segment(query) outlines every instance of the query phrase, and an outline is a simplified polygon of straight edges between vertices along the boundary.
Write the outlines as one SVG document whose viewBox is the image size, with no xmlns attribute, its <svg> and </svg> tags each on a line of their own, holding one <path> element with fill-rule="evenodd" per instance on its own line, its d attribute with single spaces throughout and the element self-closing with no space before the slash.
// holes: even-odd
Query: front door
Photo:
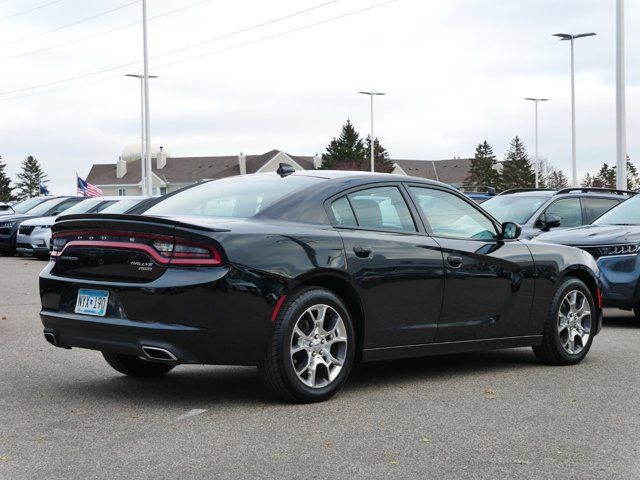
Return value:
<svg viewBox="0 0 640 480">
<path fill-rule="evenodd" d="M 375 348 L 428 343 L 434 341 L 441 308 L 444 284 L 443 275 L 443 260 L 438 243 L 426 235 L 417 218 L 411 213 L 406 194 L 397 183 L 352 191 L 332 201 L 329 210 L 335 225 L 340 229 L 347 257 L 348 268 L 362 302 L 366 319 L 365 328 L 364 348 Z"/>
<path fill-rule="evenodd" d="M 409 190 L 412 194 L 430 233 L 442 249 L 445 268 L 445 288 L 443 304 L 436 338 L 437 342 L 442 342 L 509 337 L 525 335 L 534 293 L 533 260 L 527 246 L 517 240 L 497 241 L 497 227 L 492 220 L 473 203 L 451 191 L 434 187 L 410 186 Z"/>
</svg>

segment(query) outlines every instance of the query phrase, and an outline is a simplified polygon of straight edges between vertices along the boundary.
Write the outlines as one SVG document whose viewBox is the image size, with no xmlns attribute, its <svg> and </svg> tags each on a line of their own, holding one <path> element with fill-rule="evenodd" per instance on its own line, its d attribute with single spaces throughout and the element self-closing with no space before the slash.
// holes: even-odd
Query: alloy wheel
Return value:
<svg viewBox="0 0 640 480">
<path fill-rule="evenodd" d="M 305 385 L 312 388 L 321 388 L 327 386 L 337 378 L 347 358 L 347 332 L 344 321 L 338 312 L 331 306 L 324 304 L 318 304 L 310 307 L 303 312 L 295 323 L 291 337 L 290 350 L 290 356 L 295 373 L 301 382 Z"/>
<path fill-rule="evenodd" d="M 577 355 L 585 348 L 589 340 L 591 331 L 591 310 L 589 302 L 585 294 L 578 290 L 573 290 L 566 294 L 560 305 L 558 316 L 558 331 L 560 343 L 565 351 L 572 355 Z"/>
</svg>

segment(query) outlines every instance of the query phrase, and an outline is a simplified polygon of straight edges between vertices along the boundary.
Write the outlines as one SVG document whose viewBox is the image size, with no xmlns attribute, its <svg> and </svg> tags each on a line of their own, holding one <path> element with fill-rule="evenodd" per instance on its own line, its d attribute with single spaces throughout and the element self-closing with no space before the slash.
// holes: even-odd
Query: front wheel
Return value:
<svg viewBox="0 0 640 480">
<path fill-rule="evenodd" d="M 109 365 L 117 371 L 123 374 L 134 377 L 140 377 L 147 378 L 158 377 L 167 373 L 173 369 L 174 365 L 159 363 L 145 360 L 136 356 L 102 352 L 103 357 Z"/>
<path fill-rule="evenodd" d="M 569 365 L 578 363 L 586 357 L 592 343 L 597 321 L 597 312 L 592 294 L 584 282 L 576 278 L 568 278 L 562 282 L 553 299 L 544 328 L 542 344 L 532 348 L 538 359 L 545 363 L 555 365 Z"/>
<path fill-rule="evenodd" d="M 322 288 L 313 287 L 302 289 L 289 297 L 279 313 L 265 357 L 259 368 L 263 381 L 269 389 L 282 399 L 302 403 L 316 402 L 326 400 L 336 393 L 348 376 L 354 360 L 355 350 L 355 333 L 350 315 L 342 300 L 330 291 Z"/>
</svg>

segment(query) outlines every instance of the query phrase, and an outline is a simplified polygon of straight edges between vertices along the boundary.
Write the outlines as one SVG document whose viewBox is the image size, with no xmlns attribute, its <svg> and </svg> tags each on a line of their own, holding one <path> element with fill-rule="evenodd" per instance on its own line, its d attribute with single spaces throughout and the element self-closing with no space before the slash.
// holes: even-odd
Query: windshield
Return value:
<svg viewBox="0 0 640 480">
<path fill-rule="evenodd" d="M 15 212 L 20 214 L 25 213 L 32 209 L 36 206 L 40 204 L 45 201 L 48 201 L 48 199 L 40 197 L 35 197 L 20 202 L 16 204 L 12 207 Z"/>
<path fill-rule="evenodd" d="M 50 199 L 43 202 L 38 205 L 34 208 L 30 209 L 27 213 L 34 216 L 42 216 L 46 214 L 50 209 L 65 199 L 56 198 L 54 199 Z"/>
<path fill-rule="evenodd" d="M 147 199 L 143 198 L 141 199 L 133 199 L 119 200 L 109 206 L 101 211 L 101 213 L 105 213 L 120 214 L 125 212 Z"/>
<path fill-rule="evenodd" d="M 108 206 L 114 203 L 116 200 L 109 201 L 99 198 L 95 198 L 81 201 L 73 206 L 65 210 L 64 213 L 66 215 L 70 215 L 88 213 L 92 213 L 101 211 Z"/>
<path fill-rule="evenodd" d="M 145 211 L 145 215 L 192 215 L 218 217 L 248 218 L 253 216 L 292 192 L 325 180 L 324 179 L 301 176 L 290 176 L 283 178 L 275 174 L 264 174 L 264 175 L 233 177 L 209 182 L 193 187 L 171 196 L 161 201 Z"/>
<path fill-rule="evenodd" d="M 481 205 L 484 209 L 501 222 L 509 221 L 524 225 L 538 209 L 549 197 L 543 196 L 525 196 L 505 195 L 491 198 Z"/>
<path fill-rule="evenodd" d="M 640 196 L 637 195 L 632 198 L 621 203 L 594 221 L 593 224 L 604 225 L 640 225 Z"/>
</svg>

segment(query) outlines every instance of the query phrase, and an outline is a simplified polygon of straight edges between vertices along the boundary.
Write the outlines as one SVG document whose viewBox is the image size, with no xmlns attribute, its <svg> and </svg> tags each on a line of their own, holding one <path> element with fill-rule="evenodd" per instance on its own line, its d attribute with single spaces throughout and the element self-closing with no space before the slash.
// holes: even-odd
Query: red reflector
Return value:
<svg viewBox="0 0 640 480">
<path fill-rule="evenodd" d="M 597 288 L 597 292 L 596 290 L 597 296 L 597 306 L 598 308 L 602 308 L 602 292 L 600 288 Z"/>
<path fill-rule="evenodd" d="M 271 316 L 271 323 L 275 323 L 276 320 L 280 310 L 286 298 L 286 295 L 282 295 L 278 300 L 275 306 Z"/>
</svg>

